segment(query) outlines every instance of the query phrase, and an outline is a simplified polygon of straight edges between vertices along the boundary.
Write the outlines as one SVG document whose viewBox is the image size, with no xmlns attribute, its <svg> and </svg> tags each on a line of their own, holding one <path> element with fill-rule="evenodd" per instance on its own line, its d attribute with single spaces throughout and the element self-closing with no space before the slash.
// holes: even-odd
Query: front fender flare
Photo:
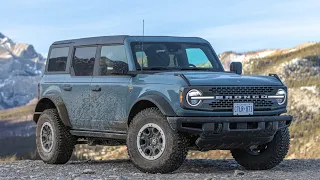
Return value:
<svg viewBox="0 0 320 180">
<path fill-rule="evenodd" d="M 157 106 L 162 113 L 163 114 L 166 116 L 173 116 L 171 117 L 177 116 L 177 115 L 171 106 L 168 102 L 167 100 L 162 97 L 158 95 L 147 95 L 137 99 L 137 100 L 132 106 L 129 112 L 131 112 L 131 111 L 135 104 L 136 104 L 141 101 L 146 100 L 151 102 Z"/>
</svg>

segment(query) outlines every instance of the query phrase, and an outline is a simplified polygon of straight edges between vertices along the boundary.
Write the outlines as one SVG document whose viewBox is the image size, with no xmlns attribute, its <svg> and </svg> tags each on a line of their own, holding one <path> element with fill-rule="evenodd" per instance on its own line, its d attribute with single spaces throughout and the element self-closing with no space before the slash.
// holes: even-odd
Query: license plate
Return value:
<svg viewBox="0 0 320 180">
<path fill-rule="evenodd" d="M 253 103 L 234 103 L 233 106 L 233 115 L 253 115 Z"/>
</svg>

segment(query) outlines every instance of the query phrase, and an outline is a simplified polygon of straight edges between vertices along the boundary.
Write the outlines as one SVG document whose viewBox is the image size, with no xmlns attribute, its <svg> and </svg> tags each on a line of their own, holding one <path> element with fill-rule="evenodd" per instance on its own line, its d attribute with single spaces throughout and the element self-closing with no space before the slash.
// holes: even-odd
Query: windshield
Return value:
<svg viewBox="0 0 320 180">
<path fill-rule="evenodd" d="M 221 65 L 209 46 L 205 44 L 191 43 L 168 42 L 142 43 L 138 42 L 136 43 L 132 43 L 131 45 L 136 66 L 137 70 L 194 70 L 203 70 L 218 71 L 222 71 Z"/>
</svg>

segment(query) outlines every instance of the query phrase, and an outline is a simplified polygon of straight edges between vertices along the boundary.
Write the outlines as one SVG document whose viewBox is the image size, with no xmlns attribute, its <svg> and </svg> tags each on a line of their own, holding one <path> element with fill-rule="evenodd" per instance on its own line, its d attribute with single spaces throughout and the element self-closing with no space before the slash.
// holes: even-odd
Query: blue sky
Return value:
<svg viewBox="0 0 320 180">
<path fill-rule="evenodd" d="M 142 19 L 145 19 L 145 35 L 199 36 L 209 40 L 218 53 L 230 50 L 239 52 L 269 48 L 289 48 L 308 41 L 320 41 L 320 0 L 271 0 L 265 1 L 241 0 L 202 0 L 179 0 L 171 1 L 163 0 L 159 1 L 141 0 L 92 0 L 88 1 L 82 0 L 30 0 L 26 1 L 16 0 L 5 0 L 1 5 L 0 31 L 17 42 L 23 42 L 33 44 L 37 51 L 47 57 L 48 48 L 53 41 L 65 39 L 84 37 L 121 34 L 142 35 Z"/>
</svg>

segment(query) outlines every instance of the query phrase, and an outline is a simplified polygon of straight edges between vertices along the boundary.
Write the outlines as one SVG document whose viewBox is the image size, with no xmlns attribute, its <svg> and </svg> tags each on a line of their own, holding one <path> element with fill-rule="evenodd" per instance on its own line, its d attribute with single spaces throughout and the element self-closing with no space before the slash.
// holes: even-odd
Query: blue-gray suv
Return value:
<svg viewBox="0 0 320 180">
<path fill-rule="evenodd" d="M 144 172 L 155 173 L 167 173 L 176 170 L 185 160 L 188 150 L 206 151 L 211 150 L 230 150 L 236 161 L 247 169 L 261 170 L 273 168 L 283 160 L 288 152 L 290 140 L 288 128 L 292 120 L 292 116 L 286 115 L 287 97 L 287 88 L 275 74 L 264 76 L 242 75 L 242 66 L 240 62 L 233 62 L 230 66 L 230 71 L 225 71 L 211 45 L 204 39 L 193 37 L 140 36 L 106 36 L 100 37 L 77 39 L 54 42 L 50 48 L 44 74 L 39 84 L 39 101 L 35 109 L 34 120 L 37 124 L 37 148 L 40 156 L 44 162 L 51 164 L 63 164 L 69 160 L 76 144 L 85 143 L 92 145 L 127 145 L 129 157 L 137 168 Z"/>
</svg>

